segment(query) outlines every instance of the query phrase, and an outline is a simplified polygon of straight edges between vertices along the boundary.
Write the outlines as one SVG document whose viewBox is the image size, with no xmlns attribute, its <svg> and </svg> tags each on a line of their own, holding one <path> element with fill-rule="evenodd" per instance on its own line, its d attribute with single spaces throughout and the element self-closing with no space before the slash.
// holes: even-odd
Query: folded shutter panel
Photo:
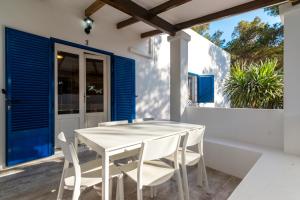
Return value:
<svg viewBox="0 0 300 200">
<path fill-rule="evenodd" d="M 198 103 L 213 103 L 214 101 L 214 75 L 198 75 L 197 80 L 198 84 L 197 85 L 198 91 L 197 95 L 198 93 L 197 99 Z"/>
<path fill-rule="evenodd" d="M 136 115 L 135 106 L 136 102 L 135 101 L 135 60 L 119 56 L 113 56 L 112 62 L 112 84 L 111 82 L 112 88 L 112 121 L 121 120 L 127 120 L 132 121 L 132 119 L 135 119 L 135 113 Z"/>
<path fill-rule="evenodd" d="M 53 123 L 51 83 L 52 79 L 52 75 L 50 63 L 50 39 L 8 28 L 5 28 L 6 60 L 6 121 L 7 127 L 6 136 L 6 164 L 9 166 L 48 156 L 53 154 Z"/>
</svg>

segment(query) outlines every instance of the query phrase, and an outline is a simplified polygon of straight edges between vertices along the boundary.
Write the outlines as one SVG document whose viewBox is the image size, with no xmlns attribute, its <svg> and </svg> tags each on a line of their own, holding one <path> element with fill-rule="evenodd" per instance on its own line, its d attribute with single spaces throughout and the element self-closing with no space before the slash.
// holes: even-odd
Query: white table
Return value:
<svg viewBox="0 0 300 200">
<path fill-rule="evenodd" d="M 105 127 L 100 127 L 80 129 L 74 131 L 76 137 L 75 146 L 78 142 L 78 140 L 88 146 L 99 154 L 102 158 L 102 176 L 103 180 L 102 185 L 102 200 L 109 200 L 109 157 L 130 150 L 140 148 L 143 141 L 145 140 L 159 138 L 159 137 L 177 134 L 184 134 L 188 131 L 198 128 L 202 128 L 205 126 L 199 125 L 191 124 L 168 121 L 147 121 L 147 122 L 124 125 L 120 125 Z"/>
</svg>

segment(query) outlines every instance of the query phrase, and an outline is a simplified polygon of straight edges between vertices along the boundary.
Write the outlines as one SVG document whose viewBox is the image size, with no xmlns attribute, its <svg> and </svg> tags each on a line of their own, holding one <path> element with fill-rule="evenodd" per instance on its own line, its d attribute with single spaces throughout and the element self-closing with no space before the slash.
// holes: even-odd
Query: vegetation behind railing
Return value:
<svg viewBox="0 0 300 200">
<path fill-rule="evenodd" d="M 226 79 L 225 84 L 225 88 L 224 92 L 226 96 L 227 95 L 231 102 L 231 107 L 238 108 L 255 108 L 276 109 L 283 108 L 283 73 L 282 69 L 277 70 L 278 61 L 275 59 L 268 59 L 257 64 L 253 63 L 249 64 L 245 63 L 237 62 L 232 66 L 230 76 Z"/>
</svg>

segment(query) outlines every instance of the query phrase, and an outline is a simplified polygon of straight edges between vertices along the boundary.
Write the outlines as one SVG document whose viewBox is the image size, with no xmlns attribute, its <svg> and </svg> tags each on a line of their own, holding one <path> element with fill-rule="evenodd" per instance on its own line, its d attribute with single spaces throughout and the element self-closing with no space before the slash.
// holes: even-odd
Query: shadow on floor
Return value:
<svg viewBox="0 0 300 200">
<path fill-rule="evenodd" d="M 21 167 L 17 167 L 6 171 L 0 172 L 0 200 L 52 200 L 56 199 L 57 192 L 63 165 L 63 158 L 54 158 L 42 161 L 31 163 Z M 192 167 L 188 169 L 188 173 L 190 192 L 190 200 L 226 200 L 241 181 L 239 178 L 233 177 L 209 168 L 207 170 L 210 188 L 209 191 L 199 187 L 196 185 L 197 169 L 198 168 Z M 157 187 L 157 195 L 156 200 L 172 200 L 177 199 L 177 187 L 175 179 L 170 181 Z M 136 184 L 126 177 L 125 176 L 124 184 L 125 200 L 132 200 L 136 199 Z M 93 188 L 82 192 L 81 199 L 97 200 L 101 199 Z M 86 151 L 79 154 L 79 157 L 82 162 L 95 158 L 95 153 L 91 151 Z M 149 188 L 144 188 L 144 200 L 151 200 Z M 64 199 L 71 199 L 72 193 L 66 190 L 64 194 Z"/>
</svg>

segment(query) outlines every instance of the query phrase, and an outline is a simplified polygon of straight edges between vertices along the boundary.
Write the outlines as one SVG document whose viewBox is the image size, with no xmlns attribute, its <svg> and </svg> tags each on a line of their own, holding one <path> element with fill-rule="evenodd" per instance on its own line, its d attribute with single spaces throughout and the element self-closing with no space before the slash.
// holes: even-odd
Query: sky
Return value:
<svg viewBox="0 0 300 200">
<path fill-rule="evenodd" d="M 210 23 L 210 28 L 209 33 L 212 34 L 216 31 L 219 30 L 224 31 L 222 39 L 226 39 L 226 43 L 231 40 L 231 36 L 235 26 L 242 20 L 249 21 L 251 21 L 257 16 L 261 18 L 263 22 L 266 22 L 270 24 L 281 22 L 279 15 L 278 17 L 270 16 L 266 13 L 268 12 L 264 12 L 264 9 L 259 9 L 257 10 L 235 16 L 226 18 Z"/>
</svg>

